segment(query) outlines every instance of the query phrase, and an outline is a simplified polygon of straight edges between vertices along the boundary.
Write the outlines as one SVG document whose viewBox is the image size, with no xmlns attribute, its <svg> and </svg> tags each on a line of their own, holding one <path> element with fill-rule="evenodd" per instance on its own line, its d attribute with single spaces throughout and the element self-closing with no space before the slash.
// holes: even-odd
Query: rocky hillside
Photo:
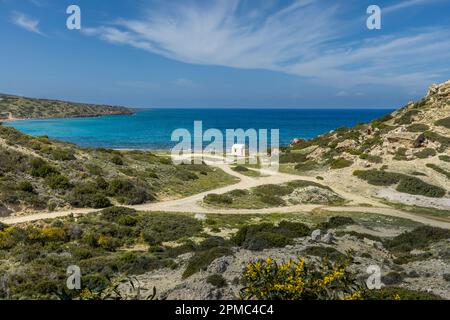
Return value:
<svg viewBox="0 0 450 320">
<path fill-rule="evenodd" d="M 76 207 L 101 208 L 116 204 L 138 204 L 165 198 L 175 198 L 196 193 L 235 182 L 234 178 L 217 169 L 202 165 L 173 165 L 169 157 L 156 155 L 150 152 L 138 151 L 121 152 L 107 149 L 83 149 L 71 144 L 50 140 L 46 137 L 31 137 L 12 128 L 0 125 L 0 217 L 29 211 L 58 210 Z"/>
<path fill-rule="evenodd" d="M 450 189 L 450 81 L 437 85 L 432 85 L 424 98 L 417 102 L 410 102 L 406 106 L 367 124 L 361 124 L 351 128 L 343 127 L 310 140 L 296 139 L 280 158 L 284 170 L 321 175 L 331 183 L 348 184 L 349 191 L 380 197 L 388 199 L 416 205 L 423 205 L 446 209 L 450 208 L 448 193 Z M 412 204 L 410 195 L 421 201 Z M 434 200 L 425 198 L 440 198 Z"/>
<path fill-rule="evenodd" d="M 114 115 L 131 114 L 134 112 L 128 108 L 104 105 L 86 104 L 55 100 L 40 99 L 28 98 L 24 97 L 0 94 L 0 120 L 3 119 L 7 120 L 16 119 L 45 118 L 87 117 L 107 115 Z"/>
</svg>

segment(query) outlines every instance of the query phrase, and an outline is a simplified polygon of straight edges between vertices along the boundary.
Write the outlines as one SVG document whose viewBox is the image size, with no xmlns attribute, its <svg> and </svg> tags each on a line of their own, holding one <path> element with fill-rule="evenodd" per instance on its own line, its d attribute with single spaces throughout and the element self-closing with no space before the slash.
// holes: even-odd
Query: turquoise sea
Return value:
<svg viewBox="0 0 450 320">
<path fill-rule="evenodd" d="M 203 121 L 203 129 L 216 128 L 223 132 L 227 129 L 280 129 L 280 145 L 287 145 L 294 137 L 310 138 L 342 126 L 352 126 L 356 124 L 372 120 L 392 111 L 384 109 L 152 109 L 150 110 L 140 110 L 131 116 L 112 116 L 89 118 L 30 120 L 11 122 L 6 124 L 16 128 L 23 132 L 36 136 L 46 135 L 55 139 L 71 142 L 86 147 L 130 148 L 145 149 L 168 149 L 176 143 L 170 141 L 172 131 L 178 128 L 185 128 L 193 132 L 194 121 Z"/>
</svg>

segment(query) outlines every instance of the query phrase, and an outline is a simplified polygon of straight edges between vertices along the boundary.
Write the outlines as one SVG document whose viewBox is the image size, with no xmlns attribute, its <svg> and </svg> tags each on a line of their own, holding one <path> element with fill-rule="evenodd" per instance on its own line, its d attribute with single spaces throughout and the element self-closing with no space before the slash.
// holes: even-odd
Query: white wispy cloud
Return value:
<svg viewBox="0 0 450 320">
<path fill-rule="evenodd" d="M 107 25 L 84 29 L 85 34 L 97 36 L 108 42 L 128 45 L 175 60 L 193 64 L 214 65 L 248 69 L 264 69 L 297 75 L 322 83 L 331 84 L 343 88 L 360 84 L 385 84 L 422 87 L 434 79 L 440 70 L 432 68 L 440 61 L 444 63 L 450 59 L 450 30 L 442 28 L 421 29 L 389 36 L 375 36 L 370 39 L 364 39 L 349 41 L 345 39 L 353 34 L 354 22 L 340 19 L 347 8 L 341 4 L 329 6 L 324 11 L 323 2 L 311 0 L 301 0 L 295 1 L 281 9 L 271 10 L 270 6 L 259 11 L 242 12 L 242 0 L 218 0 L 205 3 L 189 1 L 167 3 L 163 6 L 153 8 L 138 19 L 119 19 Z M 409 0 L 387 8 L 392 12 L 410 6 L 424 4 L 424 0 Z M 359 27 L 365 28 L 365 23 Z"/>
<path fill-rule="evenodd" d="M 40 21 L 37 19 L 30 17 L 25 14 L 20 12 L 14 11 L 12 14 L 12 22 L 16 25 L 30 32 L 31 32 L 44 36 L 46 35 L 44 33 L 40 31 L 39 26 Z"/>
<path fill-rule="evenodd" d="M 412 7 L 417 6 L 429 5 L 433 3 L 441 2 L 444 0 L 404 0 L 406 1 L 401 1 L 395 4 L 388 6 L 382 8 L 382 11 L 384 14 L 387 13 L 395 12 L 401 10 Z"/>
</svg>

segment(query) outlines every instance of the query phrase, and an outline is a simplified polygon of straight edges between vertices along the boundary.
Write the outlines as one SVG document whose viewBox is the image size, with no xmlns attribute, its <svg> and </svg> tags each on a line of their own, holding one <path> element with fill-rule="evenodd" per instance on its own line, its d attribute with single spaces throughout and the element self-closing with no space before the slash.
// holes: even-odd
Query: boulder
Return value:
<svg viewBox="0 0 450 320">
<path fill-rule="evenodd" d="M 322 239 L 323 242 L 329 244 L 333 243 L 336 239 L 334 236 L 335 235 L 331 232 L 326 233 Z"/>
<path fill-rule="evenodd" d="M 206 215 L 202 213 L 199 213 L 195 214 L 194 218 L 197 220 L 202 221 L 206 220 Z"/>
<path fill-rule="evenodd" d="M 311 239 L 314 241 L 320 241 L 321 239 L 321 235 L 322 233 L 320 229 L 315 229 L 317 230 L 312 231 L 311 235 Z"/>
</svg>

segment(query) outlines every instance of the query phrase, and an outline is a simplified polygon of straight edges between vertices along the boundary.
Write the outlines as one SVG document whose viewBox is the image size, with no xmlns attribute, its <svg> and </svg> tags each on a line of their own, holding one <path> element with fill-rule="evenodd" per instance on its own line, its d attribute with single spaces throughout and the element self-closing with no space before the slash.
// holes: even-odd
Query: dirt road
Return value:
<svg viewBox="0 0 450 320">
<path fill-rule="evenodd" d="M 450 229 L 450 223 L 429 218 L 394 209 L 373 199 L 347 192 L 333 186 L 332 189 L 343 198 L 349 201 L 346 206 L 331 206 L 308 204 L 302 204 L 291 206 L 260 209 L 223 209 L 211 208 L 203 206 L 200 203 L 204 196 L 211 193 L 221 194 L 238 189 L 249 189 L 258 186 L 268 184 L 279 184 L 297 180 L 305 180 L 321 183 L 317 179 L 306 176 L 302 176 L 277 172 L 263 172 L 268 176 L 258 177 L 252 177 L 246 176 L 231 169 L 228 164 L 218 163 L 214 161 L 205 161 L 210 165 L 221 169 L 227 173 L 240 179 L 238 183 L 179 199 L 139 205 L 127 206 L 136 210 L 152 212 L 157 211 L 176 212 L 199 213 L 232 214 L 257 214 L 280 213 L 310 212 L 318 208 L 325 209 L 329 211 L 372 213 L 408 219 L 421 223 L 446 229 Z M 3 218 L 0 221 L 7 224 L 18 224 L 22 223 L 67 216 L 71 214 L 78 215 L 86 214 L 98 211 L 94 209 L 74 209 L 72 210 L 44 213 L 39 213 L 28 215 Z"/>
</svg>

